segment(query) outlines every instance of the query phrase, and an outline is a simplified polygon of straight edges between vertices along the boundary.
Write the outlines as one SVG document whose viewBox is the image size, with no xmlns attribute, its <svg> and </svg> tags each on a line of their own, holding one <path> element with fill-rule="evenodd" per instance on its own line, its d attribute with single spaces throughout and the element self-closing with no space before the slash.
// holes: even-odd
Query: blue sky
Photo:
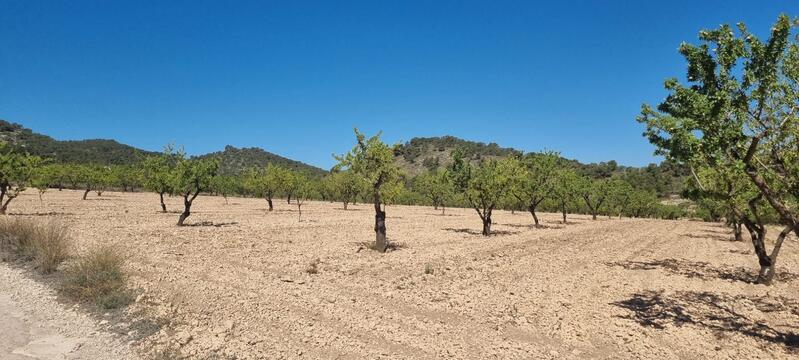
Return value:
<svg viewBox="0 0 799 360">
<path fill-rule="evenodd" d="M 328 169 L 334 162 L 330 154 L 346 152 L 354 143 L 353 126 L 371 134 L 381 129 L 387 142 L 405 141 L 416 136 L 451 135 L 531 151 L 550 149 L 587 163 L 616 159 L 620 164 L 640 166 L 657 161 L 635 118 L 642 102 L 656 103 L 664 97 L 663 79 L 685 74 L 685 65 L 676 50 L 681 41 L 695 42 L 698 30 L 743 21 L 756 33 L 765 35 L 780 12 L 799 16 L 799 5 L 794 1 L 563 1 L 554 2 L 458 1 L 72 1 L 0 0 L 0 117 L 60 139 L 110 138 L 145 149 L 158 150 L 168 143 L 183 145 L 190 154 L 218 151 L 228 144 L 240 147 L 253 146 Z"/>
</svg>

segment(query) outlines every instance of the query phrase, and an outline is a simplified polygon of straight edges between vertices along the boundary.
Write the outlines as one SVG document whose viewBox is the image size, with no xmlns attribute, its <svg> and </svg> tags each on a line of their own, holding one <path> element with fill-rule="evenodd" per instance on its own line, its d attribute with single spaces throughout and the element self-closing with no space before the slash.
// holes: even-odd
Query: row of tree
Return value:
<svg viewBox="0 0 799 360">
<path fill-rule="evenodd" d="M 661 205 L 654 193 L 635 190 L 631 184 L 619 178 L 595 179 L 579 175 L 577 171 L 554 152 L 511 155 L 500 159 L 484 159 L 476 164 L 466 161 L 462 152 L 456 150 L 454 163 L 445 169 L 425 172 L 413 178 L 406 178 L 394 162 L 394 148 L 382 143 L 378 136 L 368 139 L 356 131 L 356 137 L 365 145 L 364 152 L 376 146 L 383 151 L 379 158 L 386 172 L 381 179 L 365 173 L 382 167 L 360 164 L 367 160 L 351 154 L 339 158 L 340 164 L 326 176 L 321 177 L 271 164 L 261 168 L 250 169 L 240 176 L 219 174 L 217 160 L 191 158 L 169 146 L 162 154 L 148 156 L 136 166 L 98 166 L 48 163 L 40 158 L 8 151 L 0 151 L 4 157 L 0 197 L 7 199 L 1 204 L 4 212 L 9 202 L 28 186 L 39 189 L 40 198 L 49 188 L 82 189 L 84 201 L 93 190 L 99 197 L 107 189 L 127 191 L 145 189 L 158 194 L 161 212 L 168 212 L 164 196 L 181 196 L 185 205 L 177 224 L 182 225 L 191 212 L 191 207 L 200 192 L 220 195 L 227 199 L 231 195 L 265 198 L 269 212 L 274 209 L 274 198 L 284 197 L 290 205 L 293 199 L 301 217 L 302 206 L 307 199 L 340 201 L 346 211 L 349 204 L 378 198 L 382 213 L 389 204 L 432 205 L 443 213 L 447 206 L 475 208 L 483 222 L 483 233 L 490 236 L 491 216 L 493 209 L 525 210 L 531 213 L 535 227 L 540 225 L 536 211 L 560 211 L 565 223 L 568 212 L 602 215 L 673 218 L 684 214 L 684 209 Z M 367 159 L 373 162 L 379 159 L 372 153 Z M 379 193 L 373 188 L 379 182 Z"/>
</svg>

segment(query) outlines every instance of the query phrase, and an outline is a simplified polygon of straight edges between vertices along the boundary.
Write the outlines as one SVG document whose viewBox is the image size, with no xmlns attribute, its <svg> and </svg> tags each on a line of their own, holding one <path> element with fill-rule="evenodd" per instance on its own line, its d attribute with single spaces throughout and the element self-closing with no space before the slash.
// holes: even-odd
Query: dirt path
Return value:
<svg viewBox="0 0 799 360">
<path fill-rule="evenodd" d="M 0 264 L 0 359 L 9 360 L 54 359 L 86 359 L 90 360 L 121 359 L 136 359 L 128 346 L 115 337 L 104 331 L 97 321 L 74 309 L 68 308 L 56 301 L 53 291 L 29 278 L 22 270 L 10 267 L 6 264 Z"/>
</svg>

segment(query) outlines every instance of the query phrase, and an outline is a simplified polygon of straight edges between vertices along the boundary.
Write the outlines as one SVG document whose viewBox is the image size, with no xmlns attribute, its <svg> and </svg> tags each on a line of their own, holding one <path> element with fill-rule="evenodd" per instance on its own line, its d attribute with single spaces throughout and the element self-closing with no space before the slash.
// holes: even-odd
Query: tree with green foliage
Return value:
<svg viewBox="0 0 799 360">
<path fill-rule="evenodd" d="M 171 176 L 172 182 L 171 187 L 174 191 L 182 196 L 184 201 L 184 209 L 179 218 L 177 225 L 182 227 L 185 221 L 191 214 L 190 210 L 193 202 L 202 191 L 206 191 L 210 189 L 217 172 L 220 163 L 215 159 L 188 159 L 181 151 L 176 158 L 176 162 Z"/>
<path fill-rule="evenodd" d="M 140 167 L 128 165 L 112 165 L 110 168 L 110 176 L 112 185 L 120 187 L 123 192 L 134 191 L 142 182 L 142 172 Z"/>
<path fill-rule="evenodd" d="M 511 194 L 524 204 L 532 216 L 535 227 L 540 226 L 538 217 L 536 211 L 541 203 L 547 198 L 551 196 L 553 183 L 560 157 L 558 153 L 554 152 L 545 152 L 526 154 L 520 161 L 519 165 L 520 169 L 516 172 L 518 176 L 513 180 Z"/>
<path fill-rule="evenodd" d="M 307 200 L 311 198 L 317 194 L 317 187 L 316 183 L 312 180 L 308 178 L 305 174 L 298 173 L 294 175 L 294 179 L 296 186 L 294 191 L 294 195 L 295 203 L 297 207 L 298 211 L 298 221 L 302 222 L 302 207 Z"/>
<path fill-rule="evenodd" d="M 572 206 L 578 191 L 579 178 L 576 172 L 570 168 L 560 168 L 555 172 L 552 183 L 551 193 L 553 198 L 562 214 L 562 223 L 566 225 L 567 219 L 567 214 L 570 206 Z"/>
<path fill-rule="evenodd" d="M 433 171 L 423 172 L 414 178 L 413 183 L 414 190 L 425 197 L 430 200 L 436 210 L 440 207 L 442 215 L 444 215 L 447 202 L 453 195 L 453 191 L 452 186 L 447 177 L 446 171 L 433 170 Z"/>
<path fill-rule="evenodd" d="M 285 183 L 289 170 L 273 164 L 269 163 L 262 169 L 251 169 L 245 178 L 245 187 L 252 195 L 265 198 L 268 205 L 268 211 L 273 211 L 273 198 L 285 188 Z"/>
<path fill-rule="evenodd" d="M 611 182 L 607 179 L 592 179 L 585 177 L 578 177 L 575 185 L 579 196 L 583 199 L 584 202 L 591 214 L 593 220 L 597 220 L 597 214 L 601 211 L 603 206 L 611 193 Z"/>
<path fill-rule="evenodd" d="M 37 189 L 39 199 L 42 203 L 44 193 L 50 188 L 50 184 L 54 182 L 56 177 L 56 167 L 52 166 L 52 164 L 46 165 L 47 160 L 38 158 L 33 160 L 31 165 L 33 166 L 34 170 L 33 174 L 30 180 L 30 185 L 36 189 Z"/>
<path fill-rule="evenodd" d="M 185 156 L 180 152 L 176 153 L 171 146 L 167 146 L 161 154 L 148 156 L 141 162 L 141 167 L 145 188 L 158 194 L 162 213 L 167 213 L 167 208 L 164 199 L 164 194 L 170 194 L 174 192 L 172 175 L 174 166 L 177 158 Z"/>
<path fill-rule="evenodd" d="M 742 24 L 738 24 L 737 35 L 729 25 L 722 25 L 718 29 L 700 31 L 701 45 L 682 43 L 680 52 L 688 62 L 687 86 L 674 79 L 669 79 L 664 83 L 669 95 L 656 109 L 644 104 L 638 121 L 647 125 L 645 135 L 657 148 L 657 153 L 693 167 L 740 169 L 759 191 L 749 202 L 750 215 L 741 218 L 752 238 L 754 249 L 761 267 L 757 282 L 767 284 L 773 279 L 777 257 L 786 236 L 791 232 L 799 234 L 799 208 L 796 203 L 799 196 L 799 110 L 799 46 L 796 39 L 797 20 L 782 14 L 773 26 L 768 40 L 762 41 Z M 768 204 L 778 214 L 780 222 L 784 227 L 777 238 L 770 254 L 765 247 L 766 226 L 758 215 L 762 203 Z"/>
<path fill-rule="evenodd" d="M 632 185 L 627 181 L 620 179 L 610 179 L 610 185 L 609 183 L 610 192 L 608 199 L 608 206 L 614 214 L 617 214 L 619 220 L 627 210 L 630 203 L 631 194 L 634 192 Z M 609 211 L 609 216 L 613 215 Z"/>
<path fill-rule="evenodd" d="M 455 190 L 464 194 L 471 207 L 476 210 L 483 223 L 482 235 L 487 236 L 491 235 L 492 213 L 510 187 L 518 169 L 510 159 L 506 158 L 497 160 L 493 159 L 481 161 L 476 167 L 472 165 L 464 159 L 461 151 L 455 151 L 453 155 L 453 162 L 448 168 L 447 173 Z"/>
<path fill-rule="evenodd" d="M 631 217 L 640 218 L 649 217 L 653 214 L 653 210 L 659 202 L 656 193 L 648 191 L 635 190 L 631 195 L 629 199 L 628 210 Z"/>
<path fill-rule="evenodd" d="M 385 185 L 398 181 L 400 177 L 400 171 L 394 161 L 394 153 L 398 146 L 387 146 L 380 138 L 380 133 L 367 139 L 365 135 L 354 129 L 357 143 L 355 147 L 346 154 L 334 157 L 338 162 L 333 170 L 348 170 L 359 176 L 368 184 L 372 191 L 372 195 L 375 212 L 375 224 L 374 228 L 376 235 L 375 248 L 381 252 L 385 252 L 389 245 L 386 234 L 386 213 L 382 206 L 382 190 Z"/>
<path fill-rule="evenodd" d="M 332 197 L 343 203 L 343 209 L 347 211 L 349 203 L 354 202 L 358 195 L 363 192 L 367 185 L 361 176 L 359 176 L 351 171 L 337 171 L 328 175 L 327 179 Z"/>
<path fill-rule="evenodd" d="M 41 158 L 12 151 L 3 143 L 0 146 L 0 214 L 6 214 L 9 203 L 27 188 L 31 179 L 42 162 Z"/>
<path fill-rule="evenodd" d="M 230 175 L 219 175 L 214 177 L 211 186 L 211 190 L 224 198 L 226 204 L 228 204 L 228 197 L 232 194 L 236 192 L 239 186 L 237 177 Z"/>
<path fill-rule="evenodd" d="M 103 172 L 100 167 L 91 165 L 78 165 L 69 168 L 72 174 L 72 181 L 83 188 L 84 192 L 82 197 L 83 201 L 87 199 L 88 195 L 91 191 L 99 191 L 98 195 L 102 194 L 102 190 L 97 190 L 102 188 L 102 182 L 105 181 Z"/>
</svg>

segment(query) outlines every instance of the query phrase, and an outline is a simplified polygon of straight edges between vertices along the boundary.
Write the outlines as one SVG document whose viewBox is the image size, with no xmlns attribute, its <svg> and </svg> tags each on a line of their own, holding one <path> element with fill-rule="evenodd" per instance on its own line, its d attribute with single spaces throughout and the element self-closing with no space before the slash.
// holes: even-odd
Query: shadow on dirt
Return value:
<svg viewBox="0 0 799 360">
<path fill-rule="evenodd" d="M 186 225 L 183 226 L 190 227 L 219 227 L 236 225 L 239 223 L 237 222 L 228 222 L 216 223 L 209 221 L 202 221 L 204 222 L 184 224 Z"/>
<path fill-rule="evenodd" d="M 7 215 L 12 216 L 70 216 L 75 215 L 74 213 L 62 212 L 38 212 L 34 213 L 10 213 Z"/>
<path fill-rule="evenodd" d="M 696 239 L 711 239 L 720 241 L 731 242 L 740 242 L 735 240 L 731 233 L 726 235 L 716 232 L 706 232 L 682 234 L 682 236 L 689 238 Z"/>
<path fill-rule="evenodd" d="M 563 229 L 563 226 L 554 226 L 539 224 L 540 225 L 526 224 L 496 224 L 511 227 L 517 228 L 536 229 Z"/>
<path fill-rule="evenodd" d="M 444 228 L 441 230 L 459 233 L 465 233 L 471 235 L 482 235 L 482 232 L 477 230 L 465 228 Z M 490 236 L 496 236 L 509 235 L 518 234 L 518 231 L 496 230 L 492 230 Z"/>
<path fill-rule="evenodd" d="M 744 282 L 754 284 L 757 278 L 756 274 L 743 267 L 717 267 L 705 262 L 695 262 L 686 260 L 672 259 L 662 259 L 664 260 L 641 261 L 627 261 L 606 263 L 607 266 L 618 266 L 628 270 L 653 270 L 660 269 L 672 274 L 681 275 L 690 278 L 699 278 L 705 280 L 713 278 L 718 279 Z M 774 279 L 780 282 L 789 282 L 799 279 L 799 275 L 793 273 L 782 271 L 779 267 Z"/>
<path fill-rule="evenodd" d="M 750 314 L 756 310 L 765 315 L 779 312 L 783 314 L 773 314 L 781 319 L 785 317 L 795 318 L 791 321 L 780 321 L 780 323 L 799 323 L 799 301 L 783 297 L 749 296 L 738 295 L 734 296 L 708 292 L 680 291 L 668 296 L 661 291 L 645 291 L 633 294 L 631 298 L 610 304 L 629 310 L 632 314 L 619 317 L 635 321 L 641 326 L 664 330 L 668 324 L 677 326 L 692 325 L 710 330 L 720 337 L 726 333 L 742 335 L 773 343 L 785 345 L 792 352 L 799 352 L 799 334 L 786 329 L 792 327 L 787 325 L 773 326 L 760 319 L 753 319 L 742 313 L 737 309 L 747 309 Z"/>
</svg>

